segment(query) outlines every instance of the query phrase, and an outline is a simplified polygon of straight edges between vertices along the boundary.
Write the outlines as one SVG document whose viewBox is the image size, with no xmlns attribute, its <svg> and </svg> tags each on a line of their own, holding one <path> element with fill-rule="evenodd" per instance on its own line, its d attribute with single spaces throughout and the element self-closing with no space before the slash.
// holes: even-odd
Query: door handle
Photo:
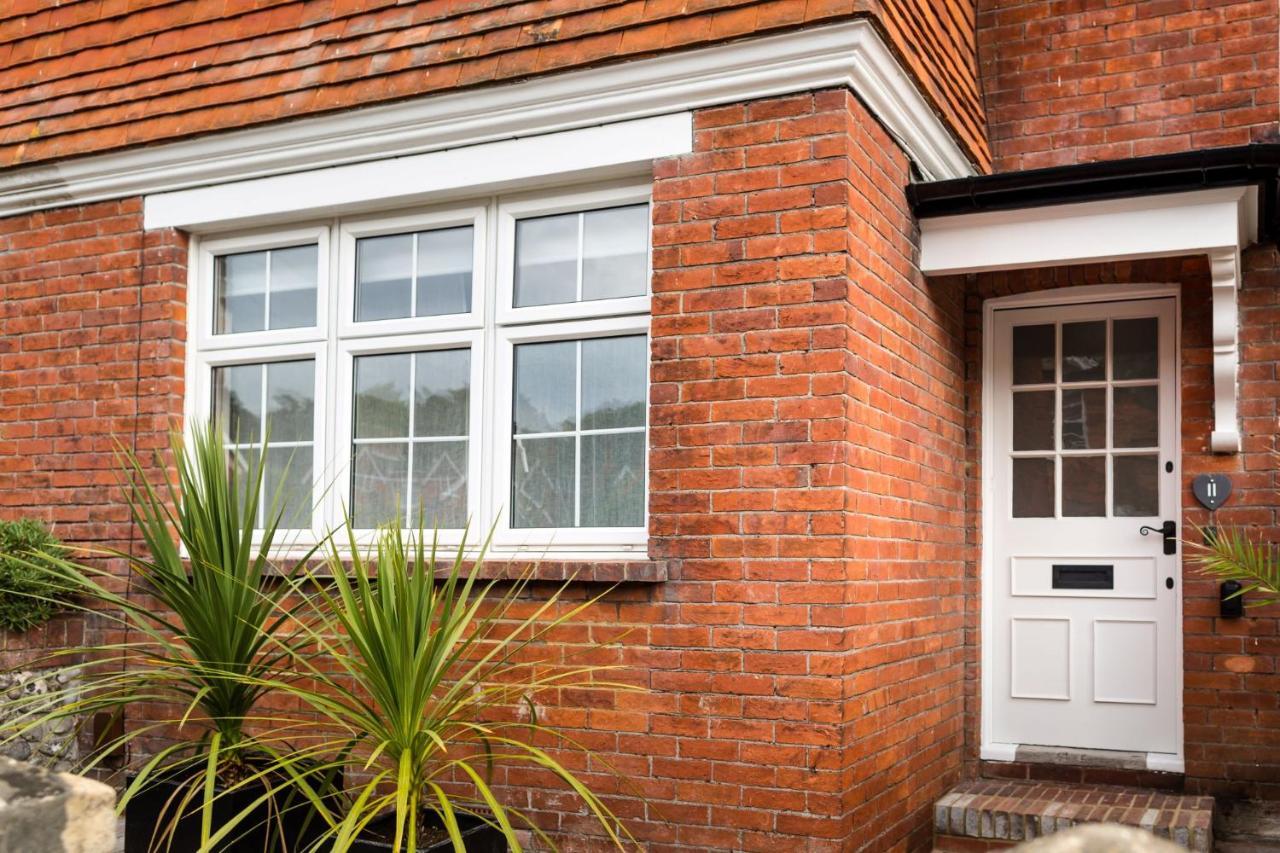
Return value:
<svg viewBox="0 0 1280 853">
<path fill-rule="evenodd" d="M 1177 529 L 1176 522 L 1169 520 L 1165 520 L 1159 529 L 1144 525 L 1140 528 L 1140 532 L 1144 537 L 1149 533 L 1159 533 L 1163 538 L 1163 554 L 1170 555 L 1176 554 L 1177 544 Z"/>
</svg>

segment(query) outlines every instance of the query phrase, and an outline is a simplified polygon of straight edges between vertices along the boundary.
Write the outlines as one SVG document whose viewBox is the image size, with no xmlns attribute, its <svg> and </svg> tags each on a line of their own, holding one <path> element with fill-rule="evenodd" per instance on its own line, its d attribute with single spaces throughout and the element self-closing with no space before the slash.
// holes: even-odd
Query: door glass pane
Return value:
<svg viewBox="0 0 1280 853">
<path fill-rule="evenodd" d="M 1119 380 L 1156 378 L 1158 374 L 1158 318 L 1116 319 L 1113 324 L 1113 377 Z"/>
<path fill-rule="evenodd" d="M 534 439 L 516 439 L 513 443 L 512 476 L 512 528 L 550 528 L 575 526 L 575 440 L 572 436 Z"/>
<path fill-rule="evenodd" d="M 646 416 L 648 344 L 645 335 L 585 340 L 582 344 L 582 429 L 602 429 L 645 425 Z"/>
<path fill-rule="evenodd" d="M 1113 461 L 1113 513 L 1119 517 L 1153 517 L 1159 514 L 1158 480 L 1159 476 L 1159 457 L 1154 455 L 1137 456 L 1114 456 Z"/>
<path fill-rule="evenodd" d="M 428 529 L 441 528 L 462 528 L 467 520 L 467 441 L 419 442 L 413 447 L 413 501 L 410 518 L 411 526 L 417 526 L 420 520 Z"/>
<path fill-rule="evenodd" d="M 402 523 L 406 516 L 406 492 L 408 477 L 408 443 L 388 443 L 358 444 L 354 447 L 352 474 L 352 514 L 355 527 L 369 530 L 387 522 Z"/>
<path fill-rule="evenodd" d="M 267 412 L 270 442 L 312 441 L 314 433 L 314 360 L 302 360 L 301 361 L 270 363 L 266 365 L 267 381 Z"/>
<path fill-rule="evenodd" d="M 304 246 L 272 250 L 270 254 L 270 304 L 268 329 L 311 327 L 316 323 L 318 248 L 315 244 Z"/>
<path fill-rule="evenodd" d="M 1053 458 L 1014 458 L 1012 462 L 1012 513 L 1014 518 L 1054 517 L 1055 479 Z"/>
<path fill-rule="evenodd" d="M 219 256 L 215 261 L 215 307 L 214 330 L 216 334 L 258 331 L 264 330 L 266 299 L 267 252 L 260 251 Z"/>
<path fill-rule="evenodd" d="M 583 271 L 582 300 L 590 300 L 644 295 L 647 289 L 649 211 L 647 205 L 634 205 L 625 207 L 591 211 L 584 213 L 583 232 Z"/>
<path fill-rule="evenodd" d="M 465 349 L 422 352 L 416 354 L 414 402 L 414 436 L 466 436 L 468 432 L 469 408 L 470 351 Z"/>
<path fill-rule="evenodd" d="M 577 341 L 562 341 L 547 343 L 523 344 L 515 347 L 514 421 L 516 433 L 553 432 L 571 430 L 576 427 L 576 375 Z"/>
<path fill-rule="evenodd" d="M 572 302 L 577 301 L 580 213 L 566 214 L 519 220 L 516 224 L 514 299 L 515 307 L 522 307 Z"/>
<path fill-rule="evenodd" d="M 1068 323 L 1062 325 L 1062 381 L 1069 382 L 1102 380 L 1106 379 L 1105 362 L 1106 340 L 1106 324 L 1104 320 L 1079 323 Z"/>
<path fill-rule="evenodd" d="M 293 447 L 289 446 L 279 447 L 273 446 L 268 448 L 262 495 L 265 515 L 279 511 L 281 515 L 280 528 L 285 529 L 302 529 L 311 527 L 313 473 L 312 468 L 312 449 L 308 446 Z"/>
<path fill-rule="evenodd" d="M 1013 330 L 1013 384 L 1031 384 L 1055 382 L 1055 326 L 1050 324 L 1027 326 L 1016 326 Z"/>
<path fill-rule="evenodd" d="M 586 435 L 582 436 L 581 495 L 582 527 L 636 527 L 642 525 L 644 520 L 645 434 L 641 432 Z"/>
<path fill-rule="evenodd" d="M 216 368 L 213 371 L 213 404 L 215 419 L 230 442 L 234 444 L 261 442 L 262 386 L 262 364 L 251 364 Z"/>
<path fill-rule="evenodd" d="M 1093 456 L 1083 457 L 1071 456 L 1062 458 L 1062 512 L 1064 517 L 1092 517 L 1105 515 L 1106 456 Z"/>
<path fill-rule="evenodd" d="M 1119 387 L 1113 389 L 1114 408 L 1113 438 L 1115 447 L 1155 447 L 1158 443 L 1159 411 L 1157 386 Z"/>
<path fill-rule="evenodd" d="M 355 438 L 409 437 L 409 392 L 410 354 L 397 354 L 357 357 L 355 361 L 355 389 L 354 414 Z"/>
<path fill-rule="evenodd" d="M 1029 450 L 1054 450 L 1054 425 L 1055 391 L 1043 391 L 1017 392 L 1013 393 L 1013 447 L 1014 451 Z"/>
<path fill-rule="evenodd" d="M 471 310 L 473 270 L 473 227 L 468 226 L 418 233 L 417 288 L 416 316 L 432 316 L 467 313 Z"/>
<path fill-rule="evenodd" d="M 1106 388 L 1091 388 L 1087 389 L 1062 389 L 1062 449 L 1087 449 L 1106 448 Z"/>
<path fill-rule="evenodd" d="M 356 278 L 356 322 L 411 317 L 411 285 L 413 246 L 413 234 L 402 234 L 357 239 Z"/>
</svg>

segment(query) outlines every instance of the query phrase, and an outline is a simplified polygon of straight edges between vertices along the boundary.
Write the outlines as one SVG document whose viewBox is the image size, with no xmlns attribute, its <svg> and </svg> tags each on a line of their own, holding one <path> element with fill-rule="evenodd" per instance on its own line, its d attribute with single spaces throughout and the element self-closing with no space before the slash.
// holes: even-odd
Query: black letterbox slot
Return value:
<svg viewBox="0 0 1280 853">
<path fill-rule="evenodd" d="M 1054 564 L 1052 568 L 1052 588 L 1057 589 L 1114 589 L 1114 573 L 1112 565 L 1076 565 Z"/>
</svg>

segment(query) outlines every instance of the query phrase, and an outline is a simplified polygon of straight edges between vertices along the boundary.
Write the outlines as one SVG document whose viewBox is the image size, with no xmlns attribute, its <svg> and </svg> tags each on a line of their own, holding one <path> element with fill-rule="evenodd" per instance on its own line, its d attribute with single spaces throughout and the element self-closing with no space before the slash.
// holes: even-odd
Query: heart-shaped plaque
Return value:
<svg viewBox="0 0 1280 853">
<path fill-rule="evenodd" d="M 1209 510 L 1215 510 L 1224 504 L 1231 493 L 1232 487 L 1230 478 L 1223 474 L 1203 474 L 1195 477 L 1192 483 L 1193 492 L 1198 501 Z"/>
</svg>

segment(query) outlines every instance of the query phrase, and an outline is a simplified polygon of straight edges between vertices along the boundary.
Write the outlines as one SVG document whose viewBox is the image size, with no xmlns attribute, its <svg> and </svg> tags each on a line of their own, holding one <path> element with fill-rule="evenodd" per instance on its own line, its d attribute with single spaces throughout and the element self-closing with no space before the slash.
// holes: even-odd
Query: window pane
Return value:
<svg viewBox="0 0 1280 853">
<path fill-rule="evenodd" d="M 452 350 L 416 353 L 414 404 L 414 436 L 468 436 L 470 364 L 470 350 Z"/>
<path fill-rule="evenodd" d="M 648 342 L 644 335 L 586 340 L 582 342 L 582 429 L 601 429 L 644 425 L 646 421 Z"/>
<path fill-rule="evenodd" d="M 418 442 L 413 447 L 413 502 L 410 519 L 411 526 L 417 527 L 419 520 L 429 529 L 439 528 L 450 529 L 463 528 L 467 519 L 467 442 L 463 441 L 451 442 Z"/>
<path fill-rule="evenodd" d="M 577 301 L 577 286 L 580 213 L 558 215 L 519 220 L 516 224 L 514 300 L 515 308 Z"/>
<path fill-rule="evenodd" d="M 1159 458 L 1154 455 L 1139 456 L 1116 456 L 1113 460 L 1113 474 L 1114 492 L 1113 499 L 1114 515 L 1118 517 L 1153 517 L 1159 514 L 1158 480 L 1159 476 Z"/>
<path fill-rule="evenodd" d="M 266 366 L 267 376 L 267 412 L 270 442 L 297 441 L 312 441 L 314 436 L 314 360 L 270 363 Z"/>
<path fill-rule="evenodd" d="M 1113 372 L 1115 380 L 1156 378 L 1158 374 L 1158 318 L 1147 318 L 1115 320 L 1113 324 Z"/>
<path fill-rule="evenodd" d="M 1055 326 L 1051 324 L 1019 326 L 1013 328 L 1013 384 L 1030 384 L 1055 382 Z"/>
<path fill-rule="evenodd" d="M 356 322 L 411 317 L 411 290 L 413 236 L 409 234 L 357 239 L 356 302 Z"/>
<path fill-rule="evenodd" d="M 1044 391 L 1018 392 L 1013 393 L 1013 450 L 1054 450 L 1054 425 L 1055 391 Z"/>
<path fill-rule="evenodd" d="M 473 271 L 473 228 L 469 226 L 418 233 L 418 242 L 416 316 L 432 316 L 465 313 L 471 311 Z"/>
<path fill-rule="evenodd" d="M 213 404 L 215 420 L 220 425 L 228 439 L 233 444 L 261 442 L 262 388 L 262 364 L 251 364 L 217 368 L 213 369 Z"/>
<path fill-rule="evenodd" d="M 1062 382 L 1068 382 L 1102 380 L 1106 378 L 1105 368 L 1106 326 L 1105 320 L 1079 323 L 1067 323 L 1062 326 Z"/>
<path fill-rule="evenodd" d="M 220 256 L 215 259 L 215 315 L 214 330 L 215 334 L 263 331 L 265 319 L 267 252 L 261 251 Z"/>
<path fill-rule="evenodd" d="M 534 439 L 516 439 L 514 443 L 512 466 L 512 528 L 540 528 L 571 527 L 575 526 L 575 440 L 572 436 Z"/>
<path fill-rule="evenodd" d="M 264 519 L 278 509 L 282 511 L 280 525 L 281 529 L 303 529 L 311 527 L 312 499 L 312 449 L 308 447 L 272 447 L 268 448 L 262 495 Z"/>
<path fill-rule="evenodd" d="M 576 359 L 578 343 L 573 340 L 547 343 L 523 344 L 515 347 L 514 421 L 516 433 L 556 432 L 575 429 L 576 423 Z"/>
<path fill-rule="evenodd" d="M 1064 517 L 1092 517 L 1105 515 L 1105 468 L 1106 456 L 1062 457 L 1062 512 Z"/>
<path fill-rule="evenodd" d="M 644 204 L 585 212 L 583 227 L 583 273 L 582 300 L 591 300 L 644 295 L 647 291 L 649 208 Z"/>
<path fill-rule="evenodd" d="M 581 526 L 586 527 L 638 527 L 644 524 L 645 434 L 641 432 L 589 435 L 582 436 L 581 495 Z"/>
<path fill-rule="evenodd" d="M 1087 449 L 1106 448 L 1106 388 L 1062 389 L 1062 448 L 1067 449 Z"/>
<path fill-rule="evenodd" d="M 1054 517 L 1055 480 L 1053 459 L 1037 458 L 1017 458 L 1012 460 L 1012 514 L 1014 518 Z"/>
<path fill-rule="evenodd" d="M 410 354 L 391 354 L 374 356 L 363 356 L 355 359 L 355 406 L 354 421 L 356 438 L 409 437 L 409 390 Z"/>
<path fill-rule="evenodd" d="M 1158 443 L 1159 412 L 1158 403 L 1158 387 L 1154 386 L 1139 387 L 1119 387 L 1113 389 L 1114 408 L 1113 438 L 1115 447 L 1155 447 Z"/>
<path fill-rule="evenodd" d="M 389 522 L 403 524 L 406 517 L 406 492 L 408 484 L 409 444 L 394 443 L 359 444 L 355 447 L 352 472 L 352 515 L 355 526 L 361 529 L 370 529 Z"/>
<path fill-rule="evenodd" d="M 316 302 L 317 296 L 318 248 L 315 244 L 284 249 L 271 250 L 270 255 L 270 294 L 269 329 L 279 329 L 315 326 L 316 320 Z"/>
</svg>

